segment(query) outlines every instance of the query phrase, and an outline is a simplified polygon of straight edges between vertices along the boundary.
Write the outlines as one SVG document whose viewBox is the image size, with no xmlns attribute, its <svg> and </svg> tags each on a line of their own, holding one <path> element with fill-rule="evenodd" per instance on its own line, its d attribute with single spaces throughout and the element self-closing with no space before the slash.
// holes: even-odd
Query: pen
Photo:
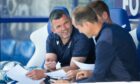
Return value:
<svg viewBox="0 0 140 84">
<path fill-rule="evenodd" d="M 58 78 L 49 77 L 51 78 L 49 79 L 58 80 Z"/>
<path fill-rule="evenodd" d="M 49 79 L 58 80 L 58 78 L 54 78 L 54 77 L 47 76 L 46 79 Z"/>
</svg>

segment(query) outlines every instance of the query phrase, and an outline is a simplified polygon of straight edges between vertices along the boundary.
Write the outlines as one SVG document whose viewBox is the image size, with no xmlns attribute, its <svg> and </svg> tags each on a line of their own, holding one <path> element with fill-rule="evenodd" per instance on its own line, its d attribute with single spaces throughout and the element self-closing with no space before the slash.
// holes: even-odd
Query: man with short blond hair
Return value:
<svg viewBox="0 0 140 84">
<path fill-rule="evenodd" d="M 87 6 L 83 7 L 78 7 L 74 10 L 73 15 L 73 22 L 75 26 L 80 32 L 85 34 L 88 38 L 93 38 L 91 37 L 95 36 L 97 41 L 95 52 L 96 55 L 95 68 L 91 77 L 85 80 L 81 81 L 82 82 L 92 82 L 117 81 L 138 81 L 139 79 L 137 61 L 138 61 L 136 55 L 136 48 L 132 38 L 129 33 L 125 31 L 119 26 L 115 24 L 112 24 L 104 23 L 98 20 L 98 18 L 94 10 L 91 8 Z"/>
</svg>

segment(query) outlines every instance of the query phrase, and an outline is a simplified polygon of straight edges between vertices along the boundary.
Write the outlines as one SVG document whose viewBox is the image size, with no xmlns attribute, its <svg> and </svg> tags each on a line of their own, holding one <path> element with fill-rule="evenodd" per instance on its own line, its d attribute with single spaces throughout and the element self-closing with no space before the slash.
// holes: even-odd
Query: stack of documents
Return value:
<svg viewBox="0 0 140 84">
<path fill-rule="evenodd" d="M 33 80 L 26 76 L 26 75 L 28 71 L 24 69 L 24 68 L 19 65 L 16 65 L 15 67 L 11 69 L 7 72 L 7 76 L 14 80 L 18 81 L 19 82 L 15 84 L 40 84 L 41 82 L 42 80 L 43 82 L 43 79 L 39 80 Z"/>
<path fill-rule="evenodd" d="M 43 81 L 45 79 L 37 80 L 33 80 L 26 76 L 26 75 L 28 71 L 24 69 L 24 68 L 19 65 L 16 65 L 15 67 L 11 69 L 7 72 L 7 76 L 14 80 L 18 81 L 18 83 L 16 84 L 40 84 L 42 80 Z M 53 78 L 60 79 L 67 79 L 66 72 L 62 69 L 60 70 L 59 70 L 51 72 L 46 73 L 46 75 L 47 75 Z M 94 70 L 95 64 L 87 64 L 76 61 L 77 60 L 71 60 L 82 70 Z"/>
<path fill-rule="evenodd" d="M 60 70 L 59 70 L 51 72 L 46 73 L 46 75 L 50 76 L 51 78 L 62 79 L 67 79 L 66 72 L 62 69 Z"/>
</svg>

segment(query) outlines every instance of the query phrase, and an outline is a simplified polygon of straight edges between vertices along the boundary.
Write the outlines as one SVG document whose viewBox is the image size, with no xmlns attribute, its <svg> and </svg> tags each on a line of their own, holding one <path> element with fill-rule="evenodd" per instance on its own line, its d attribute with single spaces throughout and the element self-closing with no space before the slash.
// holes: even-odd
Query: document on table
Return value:
<svg viewBox="0 0 140 84">
<path fill-rule="evenodd" d="M 47 75 L 53 78 L 62 79 L 67 79 L 66 72 L 62 69 L 60 70 L 59 70 L 51 72 L 45 73 Z"/>
<path fill-rule="evenodd" d="M 43 81 L 43 79 L 39 80 L 33 80 L 27 77 L 26 74 L 28 71 L 24 69 L 24 68 L 19 65 L 17 65 L 14 67 L 6 73 L 8 77 L 9 77 L 14 80 L 18 81 L 19 82 L 15 84 L 40 84 L 41 81 Z"/>
<path fill-rule="evenodd" d="M 95 64 L 88 64 L 79 62 L 75 60 L 71 60 L 82 70 L 94 70 L 95 66 Z"/>
</svg>

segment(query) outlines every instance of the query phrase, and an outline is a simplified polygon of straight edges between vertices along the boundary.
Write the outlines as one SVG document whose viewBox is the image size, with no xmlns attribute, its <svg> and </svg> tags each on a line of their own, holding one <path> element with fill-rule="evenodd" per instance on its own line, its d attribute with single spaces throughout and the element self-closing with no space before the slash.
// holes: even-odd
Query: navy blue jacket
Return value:
<svg viewBox="0 0 140 84">
<path fill-rule="evenodd" d="M 115 81 L 133 81 L 138 80 L 138 70 L 136 54 L 136 48 L 132 38 L 131 37 L 128 32 L 123 30 L 120 26 L 113 24 L 108 24 L 104 23 L 100 32 L 96 38 L 97 42 L 95 49 L 96 50 L 95 55 L 96 53 L 95 69 L 94 69 L 92 77 L 89 78 L 84 80 L 78 81 L 81 82 L 90 82 Z"/>
</svg>

